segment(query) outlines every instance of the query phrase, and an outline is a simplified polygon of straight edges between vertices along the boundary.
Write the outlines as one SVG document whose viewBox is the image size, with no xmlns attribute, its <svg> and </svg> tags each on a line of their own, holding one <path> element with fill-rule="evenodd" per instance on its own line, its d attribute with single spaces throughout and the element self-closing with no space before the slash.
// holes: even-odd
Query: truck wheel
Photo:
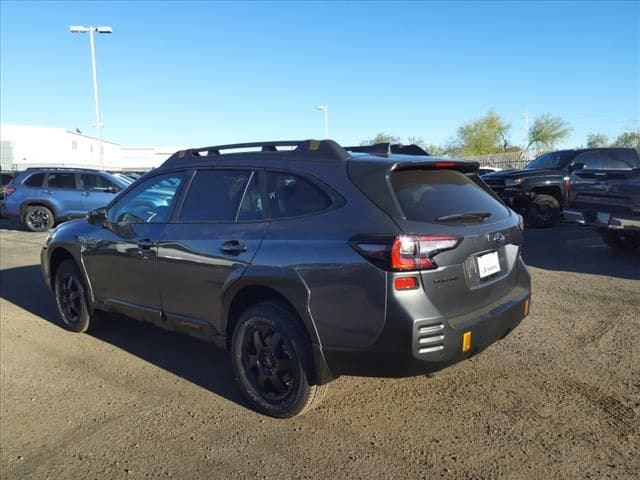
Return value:
<svg viewBox="0 0 640 480">
<path fill-rule="evenodd" d="M 321 401 L 327 389 L 326 385 L 310 385 L 313 370 L 312 347 L 303 326 L 293 313 L 276 303 L 268 302 L 258 304 L 246 310 L 241 316 L 234 330 L 231 348 L 233 369 L 237 380 L 253 408 L 263 414 L 278 418 L 288 418 L 303 414 Z"/>
<path fill-rule="evenodd" d="M 23 225 L 29 230 L 33 232 L 45 232 L 54 226 L 55 220 L 53 213 L 49 208 L 41 205 L 33 205 L 35 206 L 30 206 L 25 209 L 22 220 Z"/>
<path fill-rule="evenodd" d="M 640 237 L 635 237 L 621 232 L 605 231 L 601 231 L 601 236 L 605 244 L 611 248 L 618 250 L 630 250 L 636 248 L 640 246 Z"/>
<path fill-rule="evenodd" d="M 60 316 L 65 327 L 70 331 L 82 333 L 95 328 L 97 325 L 97 318 L 90 313 L 87 289 L 84 280 L 80 271 L 76 264 L 73 260 L 65 260 L 60 264 L 56 270 L 54 282 L 54 290 L 56 302 Z"/>
<path fill-rule="evenodd" d="M 540 227 L 544 228 L 554 226 L 559 221 L 560 215 L 560 206 L 556 198 L 552 196 L 544 194 L 540 194 L 533 198 L 529 205 L 527 217 L 528 224 L 533 227 Z"/>
</svg>

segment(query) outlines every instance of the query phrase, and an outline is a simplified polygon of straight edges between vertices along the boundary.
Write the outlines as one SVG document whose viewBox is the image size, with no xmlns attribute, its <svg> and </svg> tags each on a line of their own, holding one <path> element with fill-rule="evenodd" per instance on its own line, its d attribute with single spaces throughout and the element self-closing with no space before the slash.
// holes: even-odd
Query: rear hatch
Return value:
<svg viewBox="0 0 640 480">
<path fill-rule="evenodd" d="M 477 166 L 471 168 L 468 162 L 446 162 L 394 164 L 386 173 L 386 183 L 393 202 L 381 201 L 381 194 L 352 174 L 353 181 L 377 204 L 387 211 L 408 239 L 417 239 L 420 251 L 434 248 L 428 253 L 431 263 L 419 268 L 422 287 L 430 300 L 443 316 L 450 317 L 460 316 L 492 303 L 510 294 L 516 286 L 517 274 L 516 268 L 522 237 L 519 216 L 504 205 L 477 175 Z M 457 239 L 453 241 L 434 242 L 430 239 Z M 395 202 L 395 209 L 387 206 Z"/>
<path fill-rule="evenodd" d="M 499 299 L 508 294 L 516 284 L 516 275 L 512 274 L 519 253 L 522 237 L 517 216 L 483 188 L 477 176 L 465 174 L 452 168 L 439 169 L 404 169 L 391 172 L 391 185 L 405 217 L 395 221 L 405 233 L 422 236 L 435 234 L 460 238 L 456 247 L 436 254 L 432 257 L 437 268 L 421 271 L 422 285 L 429 298 L 443 315 L 448 317 L 462 315 Z"/>
</svg>

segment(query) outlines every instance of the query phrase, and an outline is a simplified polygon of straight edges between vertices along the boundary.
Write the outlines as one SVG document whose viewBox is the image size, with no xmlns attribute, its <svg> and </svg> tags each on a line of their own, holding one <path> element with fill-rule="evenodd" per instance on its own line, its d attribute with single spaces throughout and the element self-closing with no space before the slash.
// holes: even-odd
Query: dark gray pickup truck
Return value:
<svg viewBox="0 0 640 480">
<path fill-rule="evenodd" d="M 564 218 L 583 224 L 595 226 L 601 234 L 604 241 L 608 246 L 617 249 L 631 249 L 640 247 L 640 169 L 592 173 L 595 178 L 597 174 L 597 181 L 589 187 L 582 190 L 576 195 L 568 208 L 564 210 Z"/>
<path fill-rule="evenodd" d="M 591 148 L 589 149 L 565 150 L 550 152 L 539 157 L 528 164 L 525 169 L 505 170 L 485 175 L 481 177 L 501 198 L 504 202 L 523 216 L 530 227 L 550 227 L 560 220 L 562 209 L 570 206 L 576 197 L 593 187 L 598 188 L 609 171 L 629 171 L 640 168 L 640 159 L 637 152 L 631 148 Z"/>
</svg>

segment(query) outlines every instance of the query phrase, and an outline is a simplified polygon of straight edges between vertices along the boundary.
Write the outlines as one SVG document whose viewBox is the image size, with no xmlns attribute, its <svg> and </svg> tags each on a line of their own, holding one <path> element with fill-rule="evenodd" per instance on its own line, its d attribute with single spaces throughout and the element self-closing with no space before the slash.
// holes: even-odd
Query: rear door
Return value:
<svg viewBox="0 0 640 480">
<path fill-rule="evenodd" d="M 78 174 L 73 172 L 61 171 L 55 171 L 47 174 L 44 188 L 42 198 L 48 201 L 54 205 L 57 216 L 65 218 L 74 217 L 80 217 L 84 215 L 83 197 L 78 185 Z"/>
<path fill-rule="evenodd" d="M 267 226 L 263 206 L 261 172 L 250 169 L 220 169 L 202 169 L 195 172 L 175 220 L 167 226 L 160 240 L 158 254 L 159 276 L 163 311 L 176 328 L 197 336 L 207 336 L 212 332 L 219 331 L 221 323 L 221 291 L 226 284 L 240 277 L 252 260 L 262 241 Z"/>
<path fill-rule="evenodd" d="M 455 237 L 460 240 L 455 248 L 437 253 L 432 258 L 438 268 L 421 271 L 423 286 L 430 299 L 443 316 L 462 315 L 483 306 L 508 294 L 516 284 L 515 267 L 522 239 L 517 216 L 489 193 L 475 174 L 468 175 L 452 169 L 440 168 L 436 169 L 408 169 L 391 172 L 392 188 L 405 218 L 395 220 L 405 233 L 425 238 L 425 245 L 429 238 Z"/>
<path fill-rule="evenodd" d="M 102 175 L 97 173 L 80 173 L 80 188 L 82 192 L 83 202 L 83 209 L 87 212 L 94 209 L 106 206 L 114 199 L 114 195 L 120 191 L 122 187 L 113 182 L 109 179 Z"/>
</svg>

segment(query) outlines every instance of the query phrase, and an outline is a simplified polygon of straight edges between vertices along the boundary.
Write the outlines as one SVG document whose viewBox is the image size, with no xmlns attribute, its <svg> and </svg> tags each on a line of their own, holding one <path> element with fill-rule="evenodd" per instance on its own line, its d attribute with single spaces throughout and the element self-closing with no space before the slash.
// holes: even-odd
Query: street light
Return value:
<svg viewBox="0 0 640 480">
<path fill-rule="evenodd" d="M 89 33 L 92 66 L 94 97 L 96 114 L 96 125 L 98 132 L 98 140 L 99 158 L 100 170 L 104 169 L 103 149 L 102 134 L 102 126 L 100 113 L 96 67 L 94 37 L 94 32 L 97 32 L 101 34 L 111 34 L 113 31 L 111 26 L 100 26 L 96 27 L 90 26 L 81 26 L 76 25 L 68 27 L 71 33 Z"/>
<path fill-rule="evenodd" d="M 323 111 L 324 115 L 324 129 L 325 139 L 329 139 L 328 120 L 328 106 L 324 105 L 320 105 L 316 107 L 317 110 L 322 111 Z"/>
</svg>

